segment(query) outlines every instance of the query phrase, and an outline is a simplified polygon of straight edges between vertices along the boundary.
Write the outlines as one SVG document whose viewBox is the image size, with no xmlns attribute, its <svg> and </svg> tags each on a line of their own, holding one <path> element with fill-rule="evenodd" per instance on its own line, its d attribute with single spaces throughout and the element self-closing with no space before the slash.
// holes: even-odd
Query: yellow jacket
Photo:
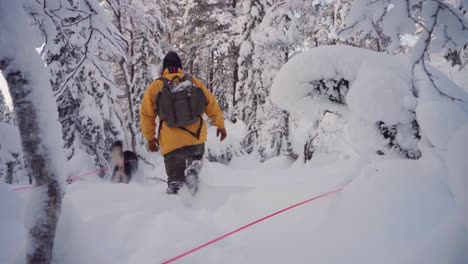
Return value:
<svg viewBox="0 0 468 264">
<path fill-rule="evenodd" d="M 159 143 L 163 155 L 182 147 L 193 145 L 201 144 L 207 140 L 207 126 L 204 120 L 199 140 L 187 132 L 179 128 L 169 128 L 163 121 L 160 133 Z M 140 124 L 142 132 L 146 140 L 154 139 L 156 134 L 156 121 L 157 115 L 155 111 L 155 102 L 157 95 L 163 87 L 163 81 L 157 80 L 149 85 L 144 95 L 140 110 Z M 205 109 L 205 113 L 211 120 L 213 124 L 219 128 L 224 128 L 224 117 L 215 97 L 211 94 L 204 84 L 198 78 L 193 78 L 193 84 L 202 89 L 205 95 L 207 105 Z M 181 78 L 185 75 L 180 69 L 178 73 L 170 73 L 166 70 L 163 74 L 164 78 L 171 80 L 176 76 Z M 185 127 L 187 129 L 196 134 L 200 124 L 201 123 L 197 122 Z"/>
</svg>

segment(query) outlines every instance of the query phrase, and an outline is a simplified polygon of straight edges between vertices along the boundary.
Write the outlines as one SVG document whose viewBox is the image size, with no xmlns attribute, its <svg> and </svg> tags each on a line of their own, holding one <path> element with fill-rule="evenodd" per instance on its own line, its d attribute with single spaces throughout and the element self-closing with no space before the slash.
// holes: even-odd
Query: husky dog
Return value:
<svg viewBox="0 0 468 264">
<path fill-rule="evenodd" d="M 138 170 L 138 159 L 135 153 L 131 151 L 123 151 L 123 145 L 121 141 L 117 141 L 113 143 L 111 148 L 112 158 L 113 163 L 115 163 L 114 169 L 112 174 L 111 181 L 117 183 L 129 183 L 132 178 L 134 173 Z"/>
</svg>

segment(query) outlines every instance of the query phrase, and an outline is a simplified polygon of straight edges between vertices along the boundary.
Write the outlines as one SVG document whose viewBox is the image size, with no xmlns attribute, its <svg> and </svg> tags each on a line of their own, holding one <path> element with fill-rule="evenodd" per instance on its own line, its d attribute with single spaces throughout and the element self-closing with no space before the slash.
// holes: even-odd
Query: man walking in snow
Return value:
<svg viewBox="0 0 468 264">
<path fill-rule="evenodd" d="M 180 58 L 175 52 L 168 52 L 163 61 L 162 77 L 150 84 L 145 92 L 140 111 L 140 123 L 143 135 L 147 141 L 148 149 L 152 152 L 157 152 L 160 146 L 164 158 L 165 166 L 168 177 L 167 194 L 176 194 L 185 183 L 192 193 L 196 192 L 198 185 L 198 178 L 202 165 L 202 160 L 205 149 L 204 143 L 207 138 L 207 125 L 202 116 L 205 112 L 217 129 L 217 134 L 222 142 L 228 136 L 224 125 L 224 118 L 221 110 L 215 98 L 201 81 L 184 72 Z M 158 136 L 156 139 L 156 120 L 159 116 Z"/>
</svg>

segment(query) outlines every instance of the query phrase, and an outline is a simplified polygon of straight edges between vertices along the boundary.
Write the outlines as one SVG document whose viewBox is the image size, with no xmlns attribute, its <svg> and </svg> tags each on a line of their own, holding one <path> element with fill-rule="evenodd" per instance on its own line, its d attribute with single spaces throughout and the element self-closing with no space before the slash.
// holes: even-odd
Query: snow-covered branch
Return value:
<svg viewBox="0 0 468 264">
<path fill-rule="evenodd" d="M 456 49 L 464 46 L 468 38 L 468 31 L 466 18 L 454 7 L 454 3 L 440 0 L 413 1 L 409 0 L 402 1 L 390 0 L 356 0 L 353 4 L 346 23 L 349 24 L 342 32 L 347 34 L 347 36 L 354 36 L 363 37 L 369 33 L 378 38 L 384 49 L 391 53 L 400 49 L 401 43 L 401 37 L 407 35 L 417 35 L 418 39 L 411 51 L 411 55 L 413 63 L 412 73 L 415 74 L 415 68 L 419 66 L 426 74 L 433 87 L 438 93 L 447 97 L 453 100 L 460 100 L 443 92 L 442 87 L 438 87 L 426 65 L 426 60 L 430 57 L 430 53 L 439 52 L 443 49 L 451 48 Z M 415 79 L 413 77 L 413 94 L 418 97 L 419 93 L 414 86 Z M 381 41 L 386 37 L 390 37 L 390 42 Z"/>
</svg>

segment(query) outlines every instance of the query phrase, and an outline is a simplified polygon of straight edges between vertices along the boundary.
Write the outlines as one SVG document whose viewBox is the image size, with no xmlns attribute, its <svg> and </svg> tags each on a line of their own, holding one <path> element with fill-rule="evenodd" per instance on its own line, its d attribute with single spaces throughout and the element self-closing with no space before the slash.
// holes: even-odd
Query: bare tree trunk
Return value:
<svg viewBox="0 0 468 264">
<path fill-rule="evenodd" d="M 210 62 L 208 66 L 209 68 L 208 84 L 208 88 L 211 93 L 213 93 L 214 72 L 215 71 L 214 58 L 214 49 L 211 49 L 210 54 L 210 58 L 209 60 Z"/>
<path fill-rule="evenodd" d="M 127 98 L 129 106 L 130 118 L 130 124 L 128 124 L 129 129 L 131 136 L 131 143 L 132 151 L 136 153 L 136 143 L 137 145 L 136 138 L 136 134 L 133 128 L 135 122 L 134 113 L 134 107 L 131 94 L 128 90 L 127 93 Z"/>
<path fill-rule="evenodd" d="M 290 113 L 286 111 L 283 111 L 284 117 L 285 118 L 284 123 L 284 129 L 283 134 L 285 141 L 286 146 L 285 147 L 285 155 L 288 156 L 289 156 L 296 160 L 298 159 L 298 154 L 295 153 L 292 147 L 292 144 L 290 136 Z"/>
<path fill-rule="evenodd" d="M 287 111 L 283 111 L 284 119 L 284 124 L 282 133 L 283 133 L 285 144 L 286 144 L 285 149 L 285 155 L 291 157 L 296 160 L 298 159 L 298 154 L 295 153 L 293 149 L 290 134 L 290 113 Z M 289 57 L 289 48 L 285 47 L 283 50 L 284 60 L 284 64 L 288 63 Z"/>
<path fill-rule="evenodd" d="M 240 48 L 238 47 L 234 47 L 234 62 L 233 81 L 233 89 L 232 106 L 234 107 L 236 104 L 236 88 L 237 84 L 239 81 L 239 68 L 238 59 L 240 55 Z"/>
<path fill-rule="evenodd" d="M 7 172 L 4 182 L 7 184 L 12 184 L 13 182 L 13 176 L 14 162 L 7 162 Z"/>
</svg>

